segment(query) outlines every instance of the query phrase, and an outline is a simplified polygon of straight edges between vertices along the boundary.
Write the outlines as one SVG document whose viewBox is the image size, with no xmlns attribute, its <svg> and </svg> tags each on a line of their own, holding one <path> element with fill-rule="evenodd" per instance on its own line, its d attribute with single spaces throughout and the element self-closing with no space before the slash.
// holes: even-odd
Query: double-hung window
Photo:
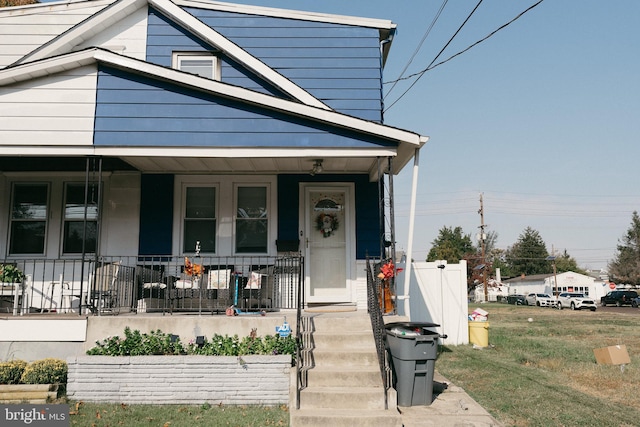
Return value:
<svg viewBox="0 0 640 427">
<path fill-rule="evenodd" d="M 237 191 L 237 201 L 235 231 L 235 247 L 236 253 L 267 253 L 268 249 L 268 187 L 264 186 L 243 186 L 236 187 Z"/>
<path fill-rule="evenodd" d="M 175 69 L 194 74 L 214 80 L 220 80 L 220 67 L 218 58 L 214 55 L 203 53 L 186 52 L 182 53 L 176 52 L 173 55 L 173 66 Z"/>
<path fill-rule="evenodd" d="M 200 247 L 201 252 L 210 253 L 215 253 L 216 249 L 216 229 L 217 225 L 216 214 L 216 187 L 210 186 L 187 186 L 185 194 L 183 234 L 184 234 L 182 251 L 186 253 L 194 252 L 196 248 L 197 242 L 200 242 Z"/>
<path fill-rule="evenodd" d="M 45 247 L 49 206 L 49 185 L 44 183 L 16 183 L 13 187 L 11 209 L 11 217 L 9 251 L 11 255 L 30 254 L 45 254 Z"/>
<path fill-rule="evenodd" d="M 85 185 L 82 183 L 67 183 L 65 187 L 64 221 L 63 232 L 63 254 L 78 254 L 83 252 L 88 253 L 94 253 L 96 249 L 97 235 L 98 207 L 98 184 L 91 184 L 85 195 Z M 86 206 L 86 219 L 85 216 L 85 196 L 87 201 Z M 83 238 L 85 243 L 83 249 Z"/>
</svg>

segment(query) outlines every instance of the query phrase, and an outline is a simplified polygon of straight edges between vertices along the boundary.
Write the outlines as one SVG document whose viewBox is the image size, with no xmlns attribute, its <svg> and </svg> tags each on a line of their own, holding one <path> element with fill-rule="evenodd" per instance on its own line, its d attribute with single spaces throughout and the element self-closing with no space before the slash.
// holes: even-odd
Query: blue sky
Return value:
<svg viewBox="0 0 640 427">
<path fill-rule="evenodd" d="M 486 230 L 498 232 L 497 246 L 503 249 L 513 244 L 528 225 L 539 232 L 549 251 L 567 251 L 584 268 L 603 269 L 614 256 L 617 243 L 630 226 L 632 212 L 640 207 L 639 181 L 640 137 L 640 26 L 640 0 L 547 0 L 478 46 L 427 73 L 385 114 L 385 123 L 430 136 L 430 140 L 421 151 L 413 259 L 424 260 L 440 228 L 460 226 L 474 237 L 480 224 L 479 197 L 483 193 Z M 385 70 L 385 81 L 397 80 L 444 2 L 439 0 L 247 0 L 236 3 L 392 20 L 399 26 Z M 538 0 L 485 0 L 438 60 L 445 59 L 481 39 L 534 4 Z M 404 75 L 415 73 L 427 67 L 479 2 L 475 0 L 449 0 Z M 398 250 L 406 249 L 412 166 L 395 178 L 396 228 Z M 414 80 L 399 83 L 386 97 L 387 107 L 398 98 Z"/>
<path fill-rule="evenodd" d="M 640 44 L 640 1 L 630 0 L 603 1 L 599 0 L 559 1 L 547 0 L 478 46 L 427 73 L 385 114 L 385 123 L 427 135 L 431 138 L 420 154 L 419 185 L 413 259 L 424 260 L 440 228 L 460 226 L 474 238 L 480 225 L 479 198 L 483 193 L 486 230 L 498 232 L 498 248 L 512 246 L 527 226 L 538 230 L 549 251 L 566 251 L 584 268 L 603 269 L 614 256 L 617 243 L 631 224 L 632 211 L 639 209 L 640 155 L 640 74 L 638 51 Z M 246 4 L 387 19 L 397 23 L 398 29 L 385 70 L 385 82 L 396 79 L 410 59 L 443 3 L 435 0 L 369 1 L 322 0 L 245 0 Z M 442 60 L 477 42 L 537 1 L 485 0 L 441 56 Z M 478 1 L 449 0 L 405 74 L 411 74 L 426 68 L 475 7 Z M 397 249 L 406 249 L 412 167 L 408 167 L 395 180 Z M 387 106 L 403 93 L 414 80 L 397 85 L 386 97 Z"/>
</svg>

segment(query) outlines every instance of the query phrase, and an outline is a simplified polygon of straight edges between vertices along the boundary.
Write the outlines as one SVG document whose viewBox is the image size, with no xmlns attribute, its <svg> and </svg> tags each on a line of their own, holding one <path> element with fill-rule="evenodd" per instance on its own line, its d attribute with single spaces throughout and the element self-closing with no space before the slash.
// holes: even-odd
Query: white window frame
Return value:
<svg viewBox="0 0 640 427">
<path fill-rule="evenodd" d="M 82 181 L 71 180 L 62 182 L 62 202 L 61 200 L 62 211 L 60 216 L 61 220 L 61 224 L 60 229 L 61 229 L 60 240 L 60 253 L 64 256 L 76 256 L 80 254 L 76 252 L 65 252 L 64 247 L 66 235 L 65 234 L 65 226 L 67 222 L 80 222 L 85 220 L 67 219 L 66 214 L 66 206 L 68 194 L 68 189 L 70 185 L 85 187 L 86 182 Z M 98 238 L 100 230 L 98 228 L 100 217 L 100 213 L 98 209 L 95 218 L 87 217 L 87 222 L 96 222 L 96 245 L 99 243 Z M 103 207 L 102 203 L 98 202 L 97 208 L 99 209 Z M 92 185 L 96 185 L 96 192 L 100 186 L 96 183 L 91 183 Z M 92 254 L 96 252 L 87 250 L 85 254 Z M 101 187 L 104 188 L 104 183 Z"/>
<path fill-rule="evenodd" d="M 272 216 L 270 207 L 272 206 L 270 193 L 271 188 L 268 183 L 246 182 L 248 183 L 233 183 L 234 198 L 233 232 L 233 253 L 239 256 L 248 255 L 265 255 L 269 253 L 269 242 L 272 240 L 271 229 Z M 239 188 L 264 188 L 266 193 L 267 231 L 266 248 L 265 252 L 238 252 L 238 248 L 236 246 L 237 230 L 239 194 Z"/>
<path fill-rule="evenodd" d="M 216 233 L 216 254 L 201 252 L 202 255 L 221 256 L 272 256 L 277 254 L 275 239 L 277 232 L 277 176 L 272 175 L 176 175 L 174 183 L 174 200 L 179 201 L 174 204 L 173 253 L 185 256 L 192 256 L 193 252 L 183 252 L 184 240 L 184 212 L 186 200 L 186 186 L 217 186 L 216 205 L 217 228 Z M 250 186 L 267 186 L 267 210 L 269 215 L 267 245 L 267 253 L 235 253 L 235 221 L 237 201 L 235 188 L 239 185 Z"/>
<path fill-rule="evenodd" d="M 212 75 L 212 80 L 220 81 L 221 73 L 221 65 L 218 57 L 214 54 L 199 52 L 173 52 L 172 59 L 172 67 L 175 69 L 187 72 L 191 72 L 182 69 L 182 61 L 187 60 L 191 60 L 212 61 L 211 69 Z M 209 76 L 201 76 L 207 78 Z"/>
<path fill-rule="evenodd" d="M 186 218 L 187 190 L 189 188 L 213 188 L 215 191 L 215 208 L 214 212 L 215 230 L 215 239 L 214 244 L 215 248 L 214 252 L 202 250 L 201 254 L 215 255 L 219 253 L 220 237 L 220 189 L 218 183 L 194 182 L 184 182 L 181 187 L 180 208 L 180 212 L 178 218 L 180 222 L 180 226 L 179 253 L 183 254 L 183 255 L 195 253 L 196 248 L 185 251 L 184 242 L 186 237 L 185 222 Z"/>
<path fill-rule="evenodd" d="M 7 255 L 14 257 L 31 257 L 39 255 L 47 255 L 48 237 L 51 226 L 51 220 L 50 216 L 52 200 L 52 186 L 50 182 L 38 181 L 14 181 L 11 185 L 8 219 L 9 221 L 7 247 Z M 24 185 L 35 186 L 42 186 L 46 187 L 46 208 L 45 217 L 31 220 L 27 219 L 13 219 L 13 208 L 16 192 L 16 187 Z M 44 238 L 42 252 L 32 253 L 17 253 L 11 252 L 11 244 L 13 241 L 13 222 L 44 222 L 45 223 L 44 232 Z"/>
<path fill-rule="evenodd" d="M 13 189 L 15 184 L 48 184 L 48 208 L 45 241 L 45 249 L 43 254 L 10 254 L 11 208 L 7 209 L 5 215 L 0 214 L 0 219 L 6 228 L 5 241 L 0 251 L 0 256 L 9 256 L 13 259 L 33 258 L 35 256 L 44 256 L 48 258 L 77 258 L 78 254 L 63 254 L 63 248 L 65 187 L 67 183 L 84 184 L 86 177 L 84 172 L 5 172 L 6 184 L 6 192 L 0 203 L 7 203 L 8 207 L 13 205 Z M 105 170 L 102 174 L 103 183 L 102 192 L 103 201 L 107 197 L 110 191 L 110 182 L 111 172 Z M 102 227 L 109 223 L 110 217 L 108 207 L 101 203 L 100 222 Z M 103 237 L 99 243 L 102 252 L 106 250 L 106 241 Z"/>
</svg>

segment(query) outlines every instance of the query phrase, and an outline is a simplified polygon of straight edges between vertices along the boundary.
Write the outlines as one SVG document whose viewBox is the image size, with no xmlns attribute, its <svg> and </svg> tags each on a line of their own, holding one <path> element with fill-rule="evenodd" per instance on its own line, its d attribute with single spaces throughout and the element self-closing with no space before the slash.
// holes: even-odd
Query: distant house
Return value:
<svg viewBox="0 0 640 427">
<path fill-rule="evenodd" d="M 256 288 L 268 289 L 255 304 L 267 307 L 295 307 L 292 287 L 305 282 L 306 304 L 340 303 L 366 308 L 365 257 L 382 257 L 389 231 L 385 218 L 386 176 L 399 173 L 427 140 L 425 136 L 383 124 L 382 72 L 396 27 L 389 21 L 193 0 L 97 0 L 48 3 L 0 8 L 0 261 L 18 265 L 28 276 L 26 304 L 31 311 L 76 311 L 85 304 L 93 310 L 135 310 L 147 307 L 139 302 L 155 290 L 186 299 L 193 289 L 207 289 L 206 298 L 251 305 L 254 297 L 239 293 L 239 289 L 252 290 L 253 273 L 259 276 Z M 194 279 L 183 259 L 204 265 L 205 275 Z M 293 266 L 281 264 L 286 257 L 296 258 Z M 97 270 L 106 264 L 116 266 L 110 270 Z"/>
<path fill-rule="evenodd" d="M 562 292 L 579 292 L 589 296 L 598 300 L 602 296 L 608 291 L 608 282 L 592 277 L 573 272 L 563 272 L 556 275 L 552 274 L 544 274 L 525 276 L 504 280 L 503 283 L 509 285 L 509 294 L 513 294 L 544 293 L 552 295 Z"/>
</svg>

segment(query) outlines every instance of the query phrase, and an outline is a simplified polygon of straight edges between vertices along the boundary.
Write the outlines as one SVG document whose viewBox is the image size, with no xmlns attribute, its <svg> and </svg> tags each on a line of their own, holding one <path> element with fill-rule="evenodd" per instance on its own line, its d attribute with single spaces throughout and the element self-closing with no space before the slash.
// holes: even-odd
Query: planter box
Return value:
<svg viewBox="0 0 640 427">
<path fill-rule="evenodd" d="M 129 357 L 85 356 L 67 359 L 68 369 L 67 395 L 70 399 L 83 401 L 140 404 L 199 404 L 203 403 L 240 405 L 244 404 L 267 405 L 289 404 L 289 379 L 291 367 L 291 355 L 263 356 L 252 355 L 239 357 L 231 356 L 133 356 Z"/>
<path fill-rule="evenodd" d="M 44 404 L 55 399 L 56 399 L 58 386 L 46 384 L 42 385 L 38 384 L 0 384 L 0 403 L 9 404 L 21 403 L 26 402 L 34 404 Z"/>
</svg>

